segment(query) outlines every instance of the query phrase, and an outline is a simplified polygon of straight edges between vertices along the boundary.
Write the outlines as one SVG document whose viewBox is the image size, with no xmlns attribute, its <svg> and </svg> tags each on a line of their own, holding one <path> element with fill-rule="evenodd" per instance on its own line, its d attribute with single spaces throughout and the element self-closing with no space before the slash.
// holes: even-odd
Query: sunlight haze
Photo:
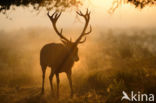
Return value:
<svg viewBox="0 0 156 103">
<path fill-rule="evenodd" d="M 138 27 L 136 28 L 152 28 L 156 27 L 156 20 L 155 22 L 156 14 L 156 8 L 154 7 L 145 7 L 143 10 L 137 9 L 133 6 L 129 4 L 125 4 L 121 5 L 117 8 L 113 14 L 111 14 L 108 12 L 112 5 L 113 0 L 92 0 L 88 1 L 88 0 L 85 3 L 85 9 L 83 5 L 83 10 L 86 9 L 87 6 L 91 12 L 91 23 L 93 26 L 97 26 L 101 28 L 129 28 L 133 27 L 132 28 Z M 11 30 L 24 28 L 39 27 L 46 27 L 50 28 L 51 27 L 51 23 L 46 14 L 48 12 L 45 10 L 41 10 L 41 11 L 38 15 L 37 12 L 32 10 L 32 7 L 27 8 L 19 7 L 21 8 L 16 8 L 16 10 L 12 12 L 11 11 L 7 12 L 9 17 L 11 18 L 11 20 L 6 18 L 6 16 L 2 14 L 0 14 L 0 29 L 3 30 Z M 66 13 L 63 13 L 58 24 L 59 26 L 59 24 L 64 28 L 71 28 L 71 27 L 76 28 L 84 24 L 82 23 L 78 23 L 78 21 L 76 18 L 76 14 L 74 10 L 68 9 L 67 8 Z M 83 22 L 83 19 L 80 20 Z M 73 26 L 74 23 L 74 27 Z"/>
</svg>

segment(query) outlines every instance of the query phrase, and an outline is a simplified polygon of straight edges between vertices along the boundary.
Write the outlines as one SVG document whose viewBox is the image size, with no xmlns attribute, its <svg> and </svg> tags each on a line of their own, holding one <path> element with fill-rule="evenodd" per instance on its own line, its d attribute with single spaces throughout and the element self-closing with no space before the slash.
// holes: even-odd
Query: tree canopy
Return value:
<svg viewBox="0 0 156 103">
<path fill-rule="evenodd" d="M 132 4 L 136 6 L 136 7 L 143 8 L 147 5 L 151 6 L 152 5 L 156 5 L 156 0 L 126 0 L 127 2 Z"/>
<path fill-rule="evenodd" d="M 0 12 L 1 12 L 5 13 L 6 11 L 11 9 L 12 6 L 19 7 L 19 6 L 23 6 L 28 7 L 26 6 L 32 5 L 35 10 L 39 10 L 37 9 L 44 7 L 47 9 L 60 8 L 67 8 L 73 6 L 77 6 L 77 8 L 79 4 L 80 6 L 81 2 L 78 0 L 1 0 L 0 3 Z"/>
<path fill-rule="evenodd" d="M 29 7 L 27 6 L 32 5 L 35 10 L 38 10 L 43 7 L 47 9 L 47 10 L 55 8 L 67 8 L 75 6 L 73 7 L 79 7 L 79 5 L 82 5 L 84 0 L 0 0 L 0 13 L 5 13 L 6 11 L 12 9 L 10 8 L 15 6 L 16 7 L 22 6 Z M 135 7 L 141 8 L 141 9 L 145 7 L 147 5 L 156 5 L 156 0 L 114 0 L 114 3 L 112 4 L 116 9 L 122 2 L 126 3 L 130 3 L 134 5 L 135 5 Z M 118 4 L 115 4 L 116 3 Z M 115 5 L 117 6 L 114 6 Z"/>
</svg>

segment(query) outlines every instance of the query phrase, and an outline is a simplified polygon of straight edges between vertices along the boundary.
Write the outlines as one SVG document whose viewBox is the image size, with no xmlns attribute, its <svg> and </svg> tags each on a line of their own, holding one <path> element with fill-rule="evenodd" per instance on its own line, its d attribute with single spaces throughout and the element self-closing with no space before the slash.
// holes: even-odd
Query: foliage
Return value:
<svg viewBox="0 0 156 103">
<path fill-rule="evenodd" d="M 44 7 L 48 10 L 51 9 L 55 9 L 53 8 L 57 9 L 59 8 L 63 9 L 71 7 L 79 7 L 79 5 L 83 5 L 83 2 L 86 0 L 1 0 L 0 3 L 0 12 L 4 13 L 5 15 L 6 11 L 7 11 L 11 9 L 11 7 L 17 7 L 22 6 L 27 7 L 31 5 L 35 10 L 39 10 L 39 9 Z M 112 7 L 110 7 L 111 9 L 109 10 L 114 11 L 120 4 L 121 6 L 122 2 L 126 3 L 130 3 L 134 5 L 135 5 L 135 7 L 141 8 L 141 9 L 148 5 L 156 5 L 156 1 L 154 0 L 114 0 L 113 4 L 112 2 Z"/>
<path fill-rule="evenodd" d="M 155 63 L 156 59 L 155 50 L 155 46 L 156 42 L 155 41 L 156 37 L 155 34 L 148 34 L 141 32 L 139 34 L 135 33 L 130 35 L 128 35 L 125 33 L 118 34 L 114 34 L 112 33 L 114 32 L 99 36 L 99 39 L 97 39 L 98 43 L 99 48 L 103 50 L 92 51 L 90 50 L 87 51 L 93 52 L 95 52 L 90 54 L 96 54 L 96 59 L 92 59 L 92 56 L 87 56 L 87 63 L 89 71 L 82 81 L 78 83 L 80 86 L 77 87 L 82 96 L 83 92 L 82 91 L 86 92 L 90 91 L 95 90 L 97 95 L 103 96 L 103 98 L 105 98 L 106 103 L 114 103 L 121 102 L 121 98 L 123 90 L 130 94 L 131 91 L 139 91 L 142 93 L 151 93 L 155 94 L 156 92 L 155 86 L 156 80 L 156 72 L 155 67 L 156 69 Z M 96 64 L 97 61 L 102 63 Z M 81 81 L 77 77 L 77 81 Z M 111 65 L 107 68 L 108 66 L 106 65 Z M 103 52 L 103 57 L 102 55 Z M 96 65 L 98 66 L 93 66 Z M 83 77 L 82 75 L 81 78 Z"/>
<path fill-rule="evenodd" d="M 39 10 L 41 8 L 45 7 L 47 10 L 55 8 L 63 8 L 61 9 L 66 8 L 73 6 L 77 6 L 82 3 L 78 0 L 1 0 L 0 3 L 0 12 L 1 12 L 5 13 L 6 11 L 11 9 L 11 6 L 18 6 L 16 7 L 23 6 L 27 7 L 31 5 L 32 5 L 35 10 Z"/>
<path fill-rule="evenodd" d="M 124 4 L 128 4 L 129 3 L 133 5 L 137 8 L 142 9 L 147 6 L 155 6 L 156 5 L 156 1 L 154 0 L 114 0 L 111 7 L 110 6 L 109 12 L 112 13 L 121 5 Z"/>
<path fill-rule="evenodd" d="M 143 8 L 147 5 L 156 5 L 156 0 L 127 0 L 127 2 L 131 3 L 137 7 L 142 8 Z"/>
</svg>

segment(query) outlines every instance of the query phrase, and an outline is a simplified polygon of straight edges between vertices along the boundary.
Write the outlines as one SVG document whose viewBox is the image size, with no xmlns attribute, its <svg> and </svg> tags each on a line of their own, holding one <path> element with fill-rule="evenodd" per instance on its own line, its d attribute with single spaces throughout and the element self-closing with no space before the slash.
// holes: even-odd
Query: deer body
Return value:
<svg viewBox="0 0 156 103">
<path fill-rule="evenodd" d="M 46 67 L 48 66 L 52 68 L 53 68 L 54 72 L 56 73 L 67 72 L 65 73 L 71 72 L 71 68 L 76 60 L 77 62 L 78 60 L 79 59 L 77 53 L 74 61 L 73 59 L 70 55 L 67 59 L 66 57 L 69 53 L 70 51 L 66 46 L 62 44 L 51 43 L 46 45 L 41 49 L 40 58 L 40 65 L 42 66 L 46 66 Z M 66 59 L 65 61 L 63 60 Z"/>
<path fill-rule="evenodd" d="M 73 42 L 69 40 L 65 37 L 62 34 L 63 29 L 62 28 L 60 32 L 57 30 L 56 23 L 61 14 L 61 13 L 54 12 L 50 17 L 49 12 L 47 14 L 51 21 L 54 29 L 57 34 L 61 39 L 62 43 L 53 43 L 47 44 L 41 49 L 40 56 L 40 63 L 42 70 L 42 95 L 44 92 L 44 86 L 45 74 L 47 66 L 51 67 L 51 72 L 49 78 L 51 89 L 54 94 L 53 86 L 53 82 L 52 82 L 54 74 L 55 76 L 56 74 L 57 84 L 57 97 L 59 97 L 59 85 L 60 81 L 59 77 L 59 73 L 64 72 L 66 73 L 68 78 L 71 91 L 71 98 L 73 95 L 72 80 L 71 76 L 72 72 L 72 66 L 75 64 L 73 63 L 79 60 L 78 53 L 78 47 L 77 47 L 79 43 L 83 43 L 86 41 L 86 37 L 84 40 L 80 40 L 84 37 L 83 36 L 90 34 L 92 30 L 91 25 L 90 27 L 90 31 L 88 32 L 86 32 L 87 27 L 89 22 L 90 16 L 90 12 L 88 12 L 88 8 L 86 14 L 84 14 L 80 11 L 81 12 L 77 12 L 77 14 L 83 17 L 85 17 L 84 18 L 86 22 L 83 30 L 81 34 L 77 39 L 75 42 Z"/>
</svg>

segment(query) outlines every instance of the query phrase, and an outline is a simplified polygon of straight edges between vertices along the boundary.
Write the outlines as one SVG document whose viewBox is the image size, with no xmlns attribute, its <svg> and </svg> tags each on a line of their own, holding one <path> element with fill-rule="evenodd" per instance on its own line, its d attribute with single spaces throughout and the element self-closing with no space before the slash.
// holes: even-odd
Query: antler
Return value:
<svg viewBox="0 0 156 103">
<path fill-rule="evenodd" d="M 85 19 L 85 25 L 83 30 L 81 34 L 78 38 L 75 43 L 84 43 L 86 41 L 86 37 L 85 36 L 84 40 L 80 41 L 82 38 L 83 37 L 86 35 L 90 34 L 92 31 L 92 27 L 90 25 L 90 29 L 87 33 L 86 30 L 87 28 L 89 23 L 90 17 L 90 11 L 89 13 L 88 8 L 86 12 L 84 15 L 81 11 L 77 12 L 76 13 L 81 16 Z"/>
<path fill-rule="evenodd" d="M 51 21 L 54 29 L 55 31 L 61 39 L 68 41 L 69 41 L 67 38 L 62 35 L 63 30 L 62 28 L 60 32 L 57 30 L 56 23 L 58 19 L 62 13 L 62 12 L 59 13 L 55 11 L 50 17 L 49 10 L 47 14 Z"/>
</svg>

